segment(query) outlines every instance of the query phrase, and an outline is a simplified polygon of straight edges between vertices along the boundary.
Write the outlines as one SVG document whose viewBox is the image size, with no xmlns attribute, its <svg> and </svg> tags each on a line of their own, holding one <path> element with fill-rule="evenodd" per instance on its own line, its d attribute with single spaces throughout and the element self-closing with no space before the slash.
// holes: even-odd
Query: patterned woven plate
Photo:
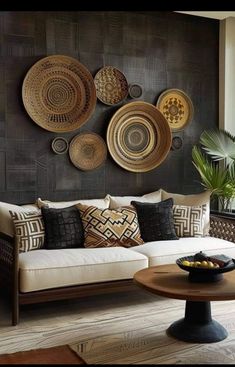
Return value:
<svg viewBox="0 0 235 367">
<path fill-rule="evenodd" d="M 107 155 L 107 148 L 105 143 L 102 137 L 95 133 L 89 132 L 89 133 L 85 132 L 79 134 L 74 137 L 70 143 L 69 150 L 69 155 L 72 162 L 76 167 L 80 169 L 85 171 L 92 170 L 98 167 L 103 164 L 106 159 Z"/>
<path fill-rule="evenodd" d="M 96 89 L 97 97 L 102 103 L 109 105 L 113 105 L 117 104 L 122 101 L 127 97 L 128 93 L 128 84 L 126 79 L 124 75 L 119 70 L 115 68 L 110 66 L 106 66 L 98 71 L 95 76 L 94 81 Z"/>
<path fill-rule="evenodd" d="M 129 103 L 117 110 L 110 121 L 107 131 L 107 143 L 110 154 L 116 162 L 118 164 L 126 170 L 134 172 L 147 172 L 159 166 L 165 159 L 171 147 L 172 136 L 170 128 L 165 118 L 159 110 L 155 108 L 152 104 L 140 101 Z"/>
<path fill-rule="evenodd" d="M 33 65 L 25 76 L 22 88 L 22 96 L 24 105 L 27 112 L 34 122 L 44 129 L 55 132 L 65 132 L 77 129 L 86 122 L 93 112 L 96 104 L 96 92 L 93 77 L 85 66 L 73 58 L 61 55 L 54 55 L 43 58 Z"/>
<path fill-rule="evenodd" d="M 68 148 L 68 143 L 66 139 L 62 137 L 58 137 L 54 139 L 53 140 L 51 146 L 53 151 L 57 154 L 63 154 L 67 152 Z"/>
<path fill-rule="evenodd" d="M 173 130 L 181 130 L 192 120 L 193 116 L 193 105 L 191 100 L 182 90 L 176 89 L 168 89 L 161 94 L 158 99 L 156 106 L 163 114 L 167 120 L 171 129 Z"/>
</svg>

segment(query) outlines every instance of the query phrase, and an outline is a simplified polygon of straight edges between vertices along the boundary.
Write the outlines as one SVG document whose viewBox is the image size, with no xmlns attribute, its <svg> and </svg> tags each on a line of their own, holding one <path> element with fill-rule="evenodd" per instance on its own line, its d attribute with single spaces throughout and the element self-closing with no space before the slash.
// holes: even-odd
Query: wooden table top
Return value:
<svg viewBox="0 0 235 367">
<path fill-rule="evenodd" d="M 235 270 L 229 272 L 223 273 L 223 279 L 217 282 L 201 283 L 190 282 L 188 279 L 188 273 L 180 268 L 175 264 L 170 264 L 166 265 L 161 265 L 143 269 L 135 273 L 133 281 L 139 286 L 153 293 L 163 296 L 171 298 L 193 301 L 212 301 L 235 300 Z"/>
</svg>

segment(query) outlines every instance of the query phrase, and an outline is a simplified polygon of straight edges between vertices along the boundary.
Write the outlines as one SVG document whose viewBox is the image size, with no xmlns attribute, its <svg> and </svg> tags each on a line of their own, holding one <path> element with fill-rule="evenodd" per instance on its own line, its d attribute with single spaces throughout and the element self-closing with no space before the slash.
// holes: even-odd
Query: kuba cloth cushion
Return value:
<svg viewBox="0 0 235 367">
<path fill-rule="evenodd" d="M 120 208 L 115 210 L 107 209 L 102 209 L 92 206 L 85 206 L 78 204 L 77 206 L 80 211 L 81 216 L 84 229 L 85 238 L 84 247 L 109 247 L 118 246 L 129 247 L 144 244 L 140 234 L 139 226 L 136 211 L 133 207 L 129 206 Z"/>
</svg>

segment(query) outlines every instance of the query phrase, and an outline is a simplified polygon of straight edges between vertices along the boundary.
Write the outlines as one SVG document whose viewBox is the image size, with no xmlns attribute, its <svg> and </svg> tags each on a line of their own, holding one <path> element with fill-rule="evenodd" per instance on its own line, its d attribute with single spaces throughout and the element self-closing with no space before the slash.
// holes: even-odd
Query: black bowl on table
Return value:
<svg viewBox="0 0 235 367">
<path fill-rule="evenodd" d="M 235 269 L 235 259 L 229 259 L 228 261 L 224 262 L 223 266 L 221 266 L 221 261 L 213 261 L 219 263 L 220 267 L 209 268 L 203 267 L 188 266 L 181 263 L 186 260 L 190 262 L 195 261 L 194 259 L 194 255 L 190 256 L 182 257 L 176 260 L 176 264 L 182 269 L 189 272 L 189 280 L 192 282 L 215 282 L 223 279 L 223 273 L 231 271 Z M 208 257 L 208 261 L 212 261 L 210 259 L 213 259 L 215 255 L 214 256 Z"/>
</svg>

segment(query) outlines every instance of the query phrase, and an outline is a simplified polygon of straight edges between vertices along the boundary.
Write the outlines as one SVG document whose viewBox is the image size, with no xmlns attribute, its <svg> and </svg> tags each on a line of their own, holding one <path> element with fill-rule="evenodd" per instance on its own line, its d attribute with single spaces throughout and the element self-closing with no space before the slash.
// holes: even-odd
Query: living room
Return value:
<svg viewBox="0 0 235 367">
<path fill-rule="evenodd" d="M 192 289 L 199 284 L 188 282 L 188 273 L 176 264 L 176 259 L 203 251 L 209 256 L 222 254 L 226 257 L 235 258 L 233 212 L 233 197 L 230 193 L 230 213 L 222 213 L 219 198 L 221 191 L 213 191 L 213 198 L 193 161 L 193 148 L 199 145 L 202 134 L 219 128 L 233 135 L 235 131 L 233 120 L 235 105 L 233 101 L 235 78 L 233 68 L 235 59 L 234 12 L 209 12 L 145 11 L 0 11 L 1 63 L 0 168 L 1 172 L 0 191 L 0 261 L 1 273 L 0 364 L 103 364 L 184 364 L 185 359 L 189 364 L 233 364 L 235 360 L 234 350 L 235 324 L 233 313 L 235 293 L 223 285 L 224 281 L 233 283 L 233 262 L 225 266 L 225 273 L 213 278 L 205 295 L 200 297 L 196 288 L 194 295 L 176 294 L 176 289 L 162 290 L 161 286 L 170 263 L 182 274 Z M 97 237 L 97 232 L 89 232 L 91 225 L 89 208 L 95 209 L 96 221 L 101 214 L 114 215 L 128 214 L 133 227 L 127 226 L 128 240 L 114 243 Z M 187 310 L 194 324 L 197 312 L 213 317 L 220 323 L 213 326 L 219 334 L 210 339 L 190 339 L 189 332 L 180 330 L 178 337 L 165 332 L 171 324 L 184 316 L 185 302 Z M 43 224 L 43 236 L 47 235 L 47 249 L 41 249 L 42 231 L 31 241 L 18 243 L 20 235 L 20 220 L 32 219 L 17 216 L 19 206 L 32 211 L 38 228 Z M 139 204 L 163 203 L 164 212 L 168 214 L 168 232 L 161 245 L 156 233 L 151 237 L 149 227 L 145 229 L 145 222 L 151 223 L 151 207 Z M 59 222 L 50 216 L 66 213 L 68 209 L 69 221 L 73 217 L 79 232 L 83 227 L 89 257 L 84 256 L 84 248 L 75 249 L 74 240 L 83 242 L 84 238 L 69 230 L 71 237 L 65 245 L 64 231 L 58 232 Z M 180 232 L 183 220 L 177 218 L 181 206 L 189 206 L 193 217 L 200 214 L 199 222 L 190 224 L 193 235 Z M 149 286 L 140 272 L 147 270 L 157 271 L 163 269 L 157 277 L 162 283 Z M 178 103 L 173 110 L 169 102 L 170 98 Z M 210 297 L 212 283 L 217 293 Z M 55 223 L 53 230 L 47 223 Z M 58 262 L 61 266 L 53 274 Z M 225 143 L 231 138 L 225 134 Z"/>
</svg>

